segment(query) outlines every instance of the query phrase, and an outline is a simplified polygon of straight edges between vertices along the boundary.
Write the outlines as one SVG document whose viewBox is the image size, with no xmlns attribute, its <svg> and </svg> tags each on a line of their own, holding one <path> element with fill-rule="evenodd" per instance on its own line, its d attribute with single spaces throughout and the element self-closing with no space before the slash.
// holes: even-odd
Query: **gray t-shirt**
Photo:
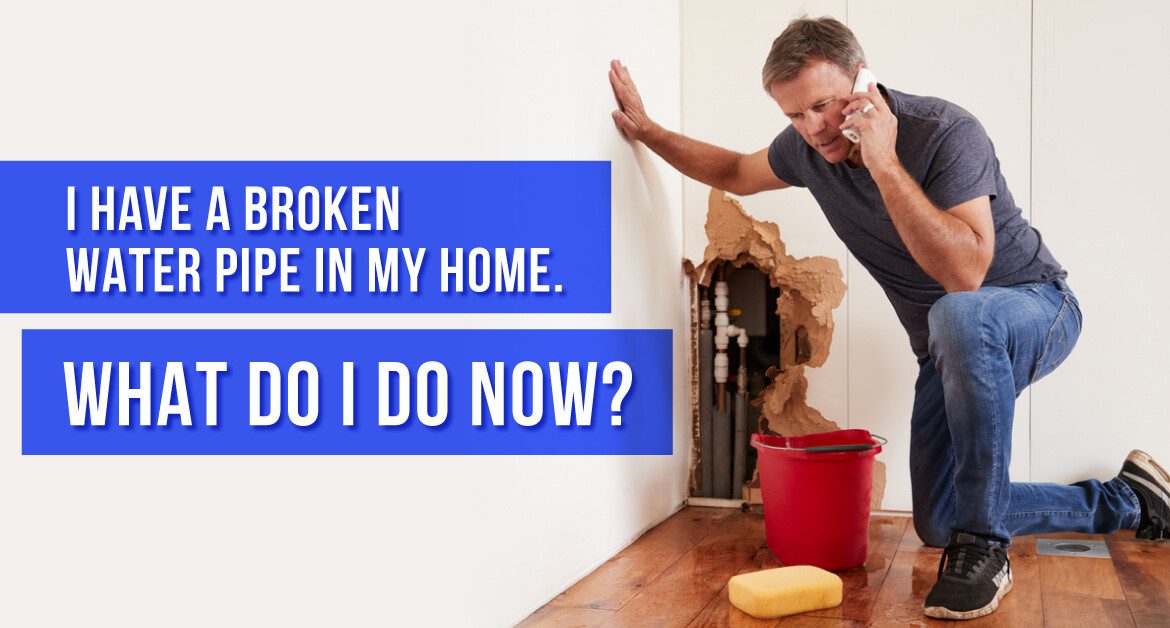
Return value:
<svg viewBox="0 0 1170 628">
<path fill-rule="evenodd" d="M 896 152 L 902 164 L 936 206 L 944 210 L 979 196 L 990 195 L 996 240 L 994 257 L 982 285 L 997 286 L 1045 282 L 1068 276 L 1044 244 L 1039 232 L 1024 219 L 1005 182 L 993 146 L 981 124 L 968 111 L 941 99 L 903 93 L 880 86 L 898 120 Z M 908 333 L 912 350 L 920 361 L 926 359 L 928 334 L 927 315 L 932 304 L 947 292 L 925 272 L 911 256 L 892 223 L 878 189 L 865 166 L 855 168 L 845 163 L 829 164 L 791 125 L 777 136 L 767 152 L 770 164 L 777 177 L 792 185 L 810 189 L 833 229 L 849 250 L 882 287 Z"/>
</svg>

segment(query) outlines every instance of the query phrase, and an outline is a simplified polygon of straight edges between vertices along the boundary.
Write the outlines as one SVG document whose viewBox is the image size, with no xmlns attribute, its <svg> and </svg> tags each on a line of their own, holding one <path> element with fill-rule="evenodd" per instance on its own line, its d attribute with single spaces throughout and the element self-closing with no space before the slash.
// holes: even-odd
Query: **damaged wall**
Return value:
<svg viewBox="0 0 1170 628">
<path fill-rule="evenodd" d="M 989 132 L 1013 195 L 1069 272 L 1089 320 L 1070 362 L 1017 400 L 1010 474 L 1013 480 L 1072 480 L 1072 472 L 1083 475 L 1115 473 L 1111 458 L 1089 469 L 1088 444 L 1071 445 L 1076 430 L 1054 437 L 1076 413 L 1091 405 L 1094 416 L 1117 411 L 1111 394 L 1087 401 L 1082 391 L 1098 389 L 1091 365 L 1110 358 L 1104 348 L 1120 346 L 1110 336 L 1117 329 L 1144 329 L 1131 314 L 1143 309 L 1106 293 L 1106 278 L 1126 271 L 1099 259 L 1090 264 L 1072 257 L 1077 250 L 1103 252 L 1098 235 L 1084 229 L 1091 212 L 1058 228 L 1070 216 L 1064 192 L 1078 189 L 1076 176 L 1093 169 L 1073 168 L 1051 205 L 1047 223 L 1040 219 L 1044 199 L 1031 195 L 1031 138 L 1045 128 L 1059 129 L 1040 118 L 1033 129 L 1029 93 L 1046 94 L 1039 79 L 1047 75 L 1032 66 L 1033 16 L 1037 43 L 1054 34 L 1048 3 L 1023 4 L 1002 0 L 954 5 L 915 0 L 896 4 L 826 0 L 822 2 L 744 0 L 734 12 L 712 2 L 687 3 L 683 16 L 683 134 L 745 154 L 760 151 L 789 123 L 760 85 L 760 70 L 773 40 L 790 20 L 802 14 L 834 16 L 854 29 L 872 67 L 885 85 L 907 92 L 945 98 L 972 112 Z M 808 404 L 844 426 L 869 430 L 890 438 L 879 458 L 888 466 L 884 510 L 911 510 L 909 426 L 917 367 L 905 334 L 883 291 L 841 243 L 807 189 L 787 188 L 739 198 L 749 216 L 780 223 L 788 253 L 797 257 L 827 256 L 840 261 L 848 291 L 837 311 L 832 350 L 822 368 L 806 369 Z M 685 257 L 699 261 L 707 244 L 708 187 L 687 179 L 684 183 Z M 1051 427 L 1033 451 L 1031 415 L 1046 408 L 1039 396 L 1065 400 L 1048 412 Z M 1064 54 L 1043 57 L 1035 56 L 1049 70 L 1080 67 Z M 1046 393 L 1060 378 L 1082 367 L 1079 386 Z M 1118 369 L 1108 390 L 1132 390 L 1128 369 Z M 989 30 L 1003 34 L 1001 45 L 990 51 L 978 41 Z M 1083 151 L 1082 145 L 1070 140 L 1057 152 L 1069 160 Z M 1085 280 L 1098 269 L 1100 297 L 1094 303 Z M 1117 153 L 1096 146 L 1084 155 L 1087 163 Z M 1131 407 L 1123 416 L 1161 416 L 1144 407 Z M 1110 449 L 1119 460 L 1129 450 L 1111 440 Z M 923 49 L 952 51 L 949 55 L 921 55 Z M 913 33 L 920 46 L 905 46 L 906 33 Z M 1115 303 L 1118 316 L 1106 316 L 1101 309 Z M 1085 350 L 1099 342 L 1098 359 Z M 1037 464 L 1041 454 L 1051 459 L 1047 467 Z M 1148 202 L 1132 202 L 1125 207 L 1150 207 Z M 1065 458 L 1065 451 L 1078 451 L 1086 455 Z M 1140 234 L 1158 233 L 1158 229 L 1141 229 Z M 1047 168 L 1057 163 L 1046 153 Z M 1068 197 L 1089 198 L 1082 191 Z M 1047 468 L 1044 477 L 1032 473 Z"/>
<path fill-rule="evenodd" d="M 781 289 L 774 313 L 779 316 L 781 332 L 780 364 L 767 371 L 771 382 L 752 403 L 761 407 L 762 417 L 757 431 L 792 436 L 842 429 L 842 425 L 828 419 L 807 402 L 808 381 L 804 370 L 822 366 L 829 357 L 834 327 L 833 310 L 841 304 L 846 288 L 838 261 L 824 256 L 799 258 L 788 254 L 777 224 L 753 219 L 739 203 L 718 189 L 709 192 L 706 226 L 707 245 L 700 263 L 696 265 L 690 260 L 684 261 L 684 268 L 696 285 L 710 286 L 716 268 L 725 262 L 736 268 L 751 264 L 767 275 L 772 286 Z M 885 465 L 877 460 L 874 471 L 874 487 L 870 503 L 874 509 L 880 509 L 885 488 Z M 696 437 L 692 449 L 692 484 L 699 461 Z M 697 381 L 697 352 L 691 348 L 692 383 Z M 698 399 L 693 394 L 694 426 L 698 425 Z"/>
</svg>

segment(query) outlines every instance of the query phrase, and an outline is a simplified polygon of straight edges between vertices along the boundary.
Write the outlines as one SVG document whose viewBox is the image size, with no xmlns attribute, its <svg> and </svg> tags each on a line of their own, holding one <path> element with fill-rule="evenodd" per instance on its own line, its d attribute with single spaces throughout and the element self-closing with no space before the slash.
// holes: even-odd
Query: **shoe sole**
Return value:
<svg viewBox="0 0 1170 628">
<path fill-rule="evenodd" d="M 997 610 L 1000 600 L 1010 592 L 1012 588 L 1012 579 L 1008 578 L 1001 586 L 995 597 L 988 604 L 981 608 L 965 612 L 955 611 L 939 606 L 924 607 L 924 614 L 929 617 L 941 619 L 966 620 L 978 618 L 989 614 Z"/>
<path fill-rule="evenodd" d="M 1121 474 L 1130 481 L 1143 485 L 1147 490 L 1151 492 L 1153 497 L 1162 501 L 1165 507 L 1170 507 L 1170 472 L 1161 466 L 1148 454 L 1140 450 L 1132 450 L 1125 461 L 1132 464 L 1147 475 L 1149 479 L 1140 476 L 1123 470 Z M 1139 536 L 1138 538 L 1158 542 L 1167 538 L 1164 532 L 1156 532 L 1149 536 Z"/>
<path fill-rule="evenodd" d="M 1160 478 L 1163 484 L 1160 488 L 1164 492 L 1170 491 L 1170 473 L 1162 467 L 1148 454 L 1140 450 L 1133 450 L 1126 459 L 1133 462 L 1140 468 L 1155 478 Z"/>
</svg>

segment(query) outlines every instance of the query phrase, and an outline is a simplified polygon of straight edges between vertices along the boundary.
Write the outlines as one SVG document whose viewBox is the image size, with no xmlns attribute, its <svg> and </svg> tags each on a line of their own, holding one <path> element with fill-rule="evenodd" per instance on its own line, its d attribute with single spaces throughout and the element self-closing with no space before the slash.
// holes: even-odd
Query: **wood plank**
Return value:
<svg viewBox="0 0 1170 628">
<path fill-rule="evenodd" d="M 763 518 L 758 512 L 741 513 L 733 509 L 687 508 L 659 525 L 574 587 L 527 619 L 522 626 L 662 625 L 719 626 L 805 626 L 927 624 L 946 625 L 922 616 L 922 601 L 934 583 L 940 549 L 922 546 L 908 519 L 876 515 L 871 522 L 870 553 L 865 567 L 840 573 L 845 583 L 845 600 L 840 607 L 776 620 L 756 620 L 729 605 L 726 583 L 732 573 L 745 573 L 780 566 L 764 545 Z M 1011 549 L 1013 589 L 995 613 L 963 624 L 967 626 L 1073 625 L 1106 626 L 1170 626 L 1170 544 L 1135 540 L 1130 530 L 1104 536 L 1076 533 L 1045 533 L 1042 538 L 1106 540 L 1114 560 L 1035 555 L 1036 536 L 1017 536 Z M 623 599 L 630 600 L 619 610 L 587 607 L 589 603 L 614 604 Z M 619 595 L 605 589 L 608 585 L 621 591 Z"/>
<path fill-rule="evenodd" d="M 843 580 L 843 603 L 837 607 L 807 613 L 814 616 L 865 621 L 869 621 L 872 616 L 873 605 L 889 570 L 895 554 L 905 534 L 910 520 L 903 517 L 873 516 L 870 521 L 868 551 L 866 563 L 861 567 L 837 573 Z"/>
<path fill-rule="evenodd" d="M 762 514 L 754 512 L 741 513 L 737 512 L 730 515 L 713 531 L 607 620 L 606 625 L 622 625 L 635 626 L 658 625 L 671 626 L 688 624 L 723 588 L 727 582 L 764 544 L 764 524 Z"/>
<path fill-rule="evenodd" d="M 619 609 L 712 531 L 736 509 L 685 507 L 657 526 L 648 531 L 608 561 L 552 600 L 549 604 L 555 606 L 572 606 L 596 609 Z"/>
<path fill-rule="evenodd" d="M 934 620 L 926 617 L 923 613 L 923 600 L 935 582 L 938 563 L 938 556 L 926 553 L 908 552 L 898 551 L 895 555 L 887 575 L 879 592 L 871 613 L 871 626 L 890 626 L 912 624 L 920 626 L 925 625 L 947 625 L 951 623 Z"/>
<path fill-rule="evenodd" d="M 1008 550 L 1013 580 L 1012 590 L 1001 601 L 998 609 L 990 615 L 967 622 L 963 622 L 964 626 L 980 627 L 1001 626 L 1006 628 L 1017 626 L 1039 626 L 1044 620 L 1043 606 L 1044 602 L 1035 536 L 1014 537 L 1012 547 Z"/>
<path fill-rule="evenodd" d="M 917 534 L 912 522 L 907 526 L 906 532 L 897 550 L 902 551 L 920 553 L 925 553 L 941 555 L 942 548 L 926 546 Z"/>
<path fill-rule="evenodd" d="M 868 557 L 865 566 L 837 574 L 842 577 L 844 588 L 842 605 L 834 608 L 802 614 L 801 617 L 818 617 L 835 619 L 868 620 L 873 602 L 909 520 L 903 517 L 876 516 L 871 519 Z M 721 590 L 691 623 L 691 627 L 706 626 L 771 626 L 776 624 L 776 620 L 760 620 L 747 615 L 730 604 L 726 586 Z M 758 551 L 738 573 L 748 573 L 782 566 L 765 546 Z M 828 622 L 832 625 L 849 625 L 855 622 Z"/>
<path fill-rule="evenodd" d="M 777 619 L 767 620 L 754 618 L 731 605 L 729 598 L 728 587 L 726 583 L 721 589 L 690 623 L 690 628 L 696 628 L 710 626 L 718 626 L 742 628 L 763 628 L 777 625 Z M 781 566 L 767 547 L 761 547 L 736 574 L 740 574 L 775 568 Z"/>
<path fill-rule="evenodd" d="M 879 593 L 871 615 L 872 626 L 887 626 L 914 623 L 921 625 L 952 625 L 954 623 L 927 618 L 923 613 L 923 601 L 936 582 L 939 554 L 899 550 L 894 557 L 894 561 Z M 987 616 L 963 622 L 964 627 L 1039 625 L 1043 620 L 1042 591 L 1034 537 L 1020 537 L 1014 540 L 1009 552 L 1013 577 L 1013 590 L 1002 599 L 999 609 Z"/>
<path fill-rule="evenodd" d="M 1071 626 L 1082 628 L 1111 627 L 1133 627 L 1134 623 L 1129 607 L 1124 600 L 1087 597 L 1076 595 L 1052 594 L 1044 593 L 1044 625 L 1054 628 L 1065 628 Z M 1164 616 L 1157 625 L 1162 626 L 1167 624 Z"/>
<path fill-rule="evenodd" d="M 1149 541 L 1136 538 L 1136 530 L 1119 530 L 1117 532 L 1105 535 L 1106 540 L 1112 542 L 1128 542 L 1149 543 Z"/>
<path fill-rule="evenodd" d="M 758 619 L 743 612 L 731 605 L 728 594 L 728 589 L 726 585 L 690 623 L 688 628 L 762 628 L 778 626 L 783 627 L 805 627 L 816 628 L 849 627 L 860 628 L 865 625 L 863 622 L 820 617 L 808 613 L 776 619 Z M 748 573 L 781 566 L 766 547 L 757 551 L 738 573 Z"/>
<path fill-rule="evenodd" d="M 546 605 L 517 625 L 522 628 L 588 628 L 599 626 L 615 612 L 611 610 L 607 610 L 562 606 Z"/>
<path fill-rule="evenodd" d="M 1043 555 L 1039 556 L 1042 590 L 1045 601 L 1051 596 L 1079 596 L 1083 597 L 1125 600 L 1112 560 L 1100 558 Z M 1064 533 L 1044 533 L 1036 537 L 1075 540 L 1105 540 L 1101 534 Z M 1047 603 L 1045 609 L 1047 614 L 1048 608 Z"/>
<path fill-rule="evenodd" d="M 847 620 L 817 617 L 806 614 L 801 614 L 782 618 L 778 620 L 776 625 L 780 628 L 860 628 L 867 625 L 863 622 Z"/>
<path fill-rule="evenodd" d="M 1164 626 L 1170 623 L 1170 544 L 1135 540 L 1131 530 L 1127 536 L 1107 535 L 1107 543 L 1113 557 L 1114 566 L 1134 621 L 1139 626 Z"/>
</svg>

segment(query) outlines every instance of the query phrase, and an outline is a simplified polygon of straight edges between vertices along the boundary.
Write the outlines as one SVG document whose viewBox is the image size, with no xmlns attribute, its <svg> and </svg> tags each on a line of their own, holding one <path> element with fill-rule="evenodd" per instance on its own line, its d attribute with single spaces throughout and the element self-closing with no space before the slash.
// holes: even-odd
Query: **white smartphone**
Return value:
<svg viewBox="0 0 1170 628">
<path fill-rule="evenodd" d="M 875 74 L 867 67 L 862 67 L 858 72 L 853 89 L 853 93 L 862 92 L 867 92 L 870 83 L 876 83 L 878 80 Z M 845 137 L 855 144 L 860 141 L 860 137 L 856 130 L 852 129 L 846 129 L 842 133 Z M 847 116 L 847 120 L 859 115 L 862 115 L 860 111 L 855 111 Z"/>
</svg>

